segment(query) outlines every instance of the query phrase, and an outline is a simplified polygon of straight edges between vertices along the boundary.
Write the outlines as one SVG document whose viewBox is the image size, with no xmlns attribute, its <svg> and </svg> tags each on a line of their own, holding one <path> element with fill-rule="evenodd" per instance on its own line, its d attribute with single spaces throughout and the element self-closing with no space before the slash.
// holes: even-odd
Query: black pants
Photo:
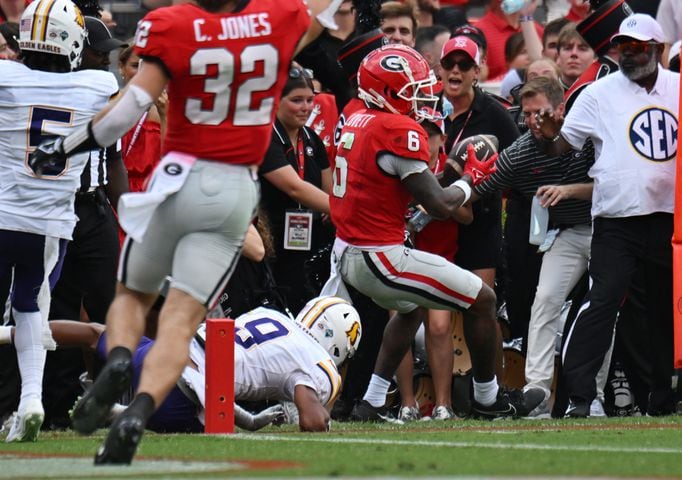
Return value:
<svg viewBox="0 0 682 480">
<path fill-rule="evenodd" d="M 516 196 L 510 196 L 507 200 L 506 207 L 507 215 L 505 224 L 504 241 L 504 256 L 506 264 L 506 272 L 504 296 L 506 303 L 512 338 L 523 338 L 523 345 L 524 353 L 527 345 L 528 328 L 531 309 L 535 296 L 542 260 L 542 254 L 537 252 L 538 247 L 528 243 L 530 224 L 530 200 Z"/>
<path fill-rule="evenodd" d="M 673 215 L 664 213 L 656 213 L 651 215 L 623 218 L 595 218 L 589 269 L 591 285 L 586 302 L 569 334 L 563 353 L 563 370 L 569 399 L 576 401 L 591 401 L 595 396 L 595 378 L 610 344 L 617 313 L 640 266 L 647 290 L 645 303 L 647 320 L 655 357 L 652 361 L 652 391 L 660 388 L 669 390 L 673 369 L 672 298 L 672 253 L 671 240 L 673 229 Z"/>
<path fill-rule="evenodd" d="M 117 264 L 120 249 L 117 224 L 113 212 L 101 189 L 94 193 L 76 196 L 75 211 L 79 219 L 74 231 L 73 239 L 68 246 L 61 275 L 52 293 L 50 319 L 80 320 L 81 303 L 91 322 L 105 323 L 106 314 L 115 294 Z M 77 377 L 86 369 L 81 349 L 72 348 L 48 352 L 44 377 L 43 401 L 45 408 L 45 427 L 50 428 L 65 428 L 69 425 L 68 412 L 81 390 Z"/>
</svg>

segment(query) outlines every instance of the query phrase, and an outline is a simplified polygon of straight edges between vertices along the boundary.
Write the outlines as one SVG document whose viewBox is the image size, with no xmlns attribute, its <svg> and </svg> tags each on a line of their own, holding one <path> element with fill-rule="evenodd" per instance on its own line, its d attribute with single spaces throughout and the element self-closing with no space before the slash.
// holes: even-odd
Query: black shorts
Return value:
<svg viewBox="0 0 682 480">
<path fill-rule="evenodd" d="M 472 270 L 492 268 L 497 268 L 501 259 L 502 239 L 501 210 L 501 194 L 484 197 L 473 203 L 473 222 L 469 225 L 460 225 L 457 254 L 455 260 L 456 265 L 468 270 Z"/>
</svg>

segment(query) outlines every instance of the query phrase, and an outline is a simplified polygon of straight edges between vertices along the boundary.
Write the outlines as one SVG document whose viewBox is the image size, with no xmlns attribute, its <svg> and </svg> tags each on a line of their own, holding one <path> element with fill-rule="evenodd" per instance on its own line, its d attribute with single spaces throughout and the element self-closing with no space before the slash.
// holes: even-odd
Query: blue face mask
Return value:
<svg viewBox="0 0 682 480">
<path fill-rule="evenodd" d="M 442 100 L 442 113 L 443 117 L 447 118 L 448 117 L 453 113 L 454 109 L 452 104 L 446 99 L 448 98 L 443 97 Z"/>
</svg>

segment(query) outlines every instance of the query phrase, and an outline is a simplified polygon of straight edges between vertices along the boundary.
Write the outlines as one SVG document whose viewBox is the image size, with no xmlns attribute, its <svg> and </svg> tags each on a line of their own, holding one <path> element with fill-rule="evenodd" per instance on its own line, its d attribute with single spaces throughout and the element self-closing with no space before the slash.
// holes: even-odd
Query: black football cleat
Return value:
<svg viewBox="0 0 682 480">
<path fill-rule="evenodd" d="M 590 410 L 591 402 L 587 401 L 579 400 L 569 400 L 569 404 L 565 413 L 564 418 L 587 418 L 590 414 Z"/>
<path fill-rule="evenodd" d="M 133 372 L 131 360 L 119 360 L 105 365 L 91 388 L 87 390 L 83 396 L 79 398 L 70 413 L 73 429 L 82 434 L 90 434 L 103 425 L 108 416 L 113 405 L 128 389 L 131 382 Z"/>
<path fill-rule="evenodd" d="M 356 403 L 350 415 L 350 421 L 370 422 L 381 423 L 383 422 L 397 424 L 403 424 L 403 422 L 392 415 L 385 406 L 379 407 L 373 407 L 370 403 L 363 399 Z"/>
<path fill-rule="evenodd" d="M 500 387 L 497 396 L 496 400 L 493 404 L 486 406 L 479 403 L 475 400 L 472 403 L 472 415 L 476 418 L 492 419 L 507 418 L 518 418 L 527 416 L 530 412 L 544 400 L 545 394 L 544 390 L 537 388 L 532 388 L 524 392 L 520 390 L 510 390 Z"/>
<path fill-rule="evenodd" d="M 105 441 L 99 448 L 96 454 L 94 461 L 95 465 L 128 465 L 131 463 L 144 432 L 145 423 L 141 418 L 124 412 L 112 425 Z"/>
</svg>

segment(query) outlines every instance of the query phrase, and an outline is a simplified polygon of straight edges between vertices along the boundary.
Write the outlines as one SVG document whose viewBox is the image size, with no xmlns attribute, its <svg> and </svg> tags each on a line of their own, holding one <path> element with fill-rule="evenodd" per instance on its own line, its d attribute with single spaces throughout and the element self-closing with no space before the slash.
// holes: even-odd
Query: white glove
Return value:
<svg viewBox="0 0 682 480">
<path fill-rule="evenodd" d="M 272 423 L 280 418 L 284 416 L 284 411 L 281 405 L 275 405 L 255 414 L 252 414 L 235 404 L 235 424 L 240 428 L 251 431 L 256 431 Z"/>
</svg>

